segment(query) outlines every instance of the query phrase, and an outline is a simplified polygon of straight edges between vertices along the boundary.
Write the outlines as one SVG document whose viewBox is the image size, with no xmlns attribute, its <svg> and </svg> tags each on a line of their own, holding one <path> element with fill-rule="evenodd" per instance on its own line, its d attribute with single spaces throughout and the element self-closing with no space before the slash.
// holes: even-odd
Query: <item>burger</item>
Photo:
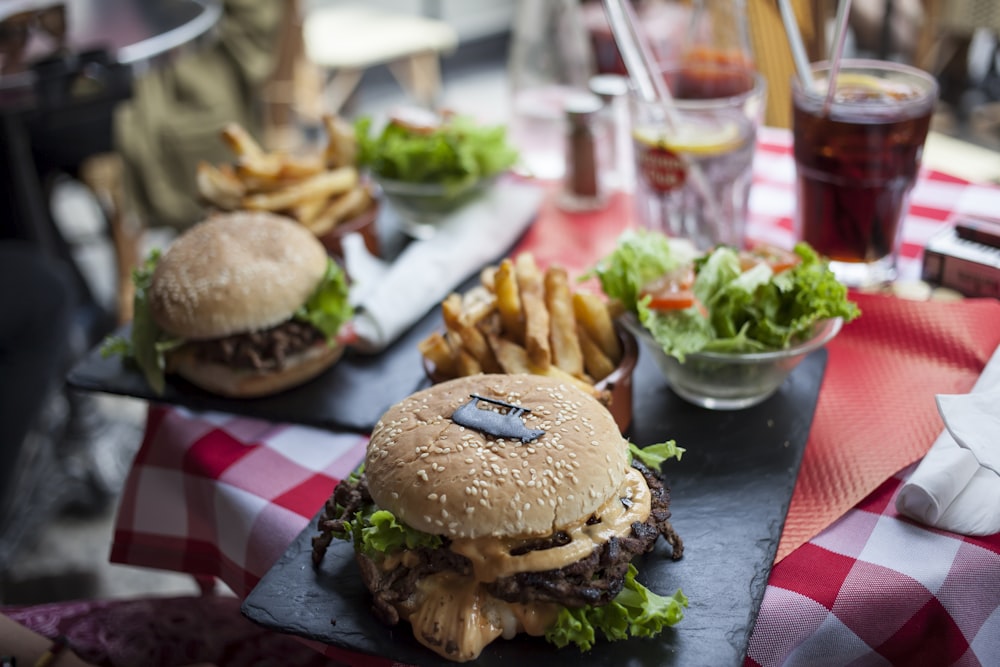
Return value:
<svg viewBox="0 0 1000 667">
<path fill-rule="evenodd" d="M 311 555 L 315 565 L 320 565 L 333 538 L 352 540 L 362 580 L 371 593 L 373 613 L 390 627 L 407 620 L 418 643 L 457 663 L 474 659 L 498 636 L 509 639 L 520 633 L 544 637 L 561 648 L 572 643 L 587 651 L 600 633 L 610 640 L 653 635 L 681 620 L 687 602 L 679 588 L 673 596 L 659 596 L 637 582 L 634 558 L 651 550 L 661 535 L 672 548 L 672 558 L 680 559 L 684 547 L 670 524 L 669 492 L 659 474 L 660 462 L 681 452 L 671 441 L 641 451 L 623 438 L 612 416 L 596 399 L 570 384 L 546 376 L 485 374 L 450 380 L 417 392 L 388 409 L 373 430 L 361 469 L 337 485 L 321 513 Z"/>
<path fill-rule="evenodd" d="M 207 391 L 228 397 L 247 398 L 273 394 L 308 381 L 334 364 L 345 349 L 337 334 L 352 315 L 345 275 L 310 231 L 293 220 L 266 212 L 234 212 L 217 215 L 192 227 L 179 236 L 162 255 L 155 252 L 135 274 L 136 292 L 131 338 L 105 346 L 105 351 L 121 351 L 134 359 L 157 394 L 164 392 L 164 374 L 174 373 Z"/>
</svg>

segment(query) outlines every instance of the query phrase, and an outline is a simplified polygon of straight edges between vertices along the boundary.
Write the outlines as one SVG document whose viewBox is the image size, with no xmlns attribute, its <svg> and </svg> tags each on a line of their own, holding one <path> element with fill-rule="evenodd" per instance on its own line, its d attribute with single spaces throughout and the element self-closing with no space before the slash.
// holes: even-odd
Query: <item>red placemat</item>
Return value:
<svg viewBox="0 0 1000 667">
<path fill-rule="evenodd" d="M 968 393 L 1000 341 L 1000 301 L 989 299 L 969 299 L 957 302 L 915 302 L 882 295 L 853 293 L 863 315 L 849 325 L 826 347 L 829 354 L 825 380 L 777 555 L 776 562 L 820 532 L 901 469 L 923 457 L 943 428 L 934 400 L 936 393 Z"/>
</svg>

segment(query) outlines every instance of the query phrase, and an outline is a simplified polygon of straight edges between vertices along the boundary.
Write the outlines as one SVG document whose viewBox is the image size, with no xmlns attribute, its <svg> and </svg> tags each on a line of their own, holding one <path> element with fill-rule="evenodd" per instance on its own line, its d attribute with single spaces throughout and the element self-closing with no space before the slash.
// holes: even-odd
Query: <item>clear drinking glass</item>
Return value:
<svg viewBox="0 0 1000 667">
<path fill-rule="evenodd" d="M 797 235 L 831 260 L 831 268 L 843 283 L 857 287 L 883 283 L 895 279 L 903 218 L 908 208 L 909 196 L 919 171 L 922 152 L 939 89 L 932 75 L 915 68 L 892 62 L 848 59 L 842 62 L 837 79 L 836 94 L 828 109 L 824 107 L 830 69 L 828 62 L 813 65 L 815 87 L 805 90 L 797 80 L 793 84 L 793 139 L 796 170 L 797 203 L 795 220 Z"/>
<path fill-rule="evenodd" d="M 653 103 L 633 98 L 631 102 L 632 133 L 636 171 L 635 202 L 638 226 L 689 240 L 702 251 L 720 244 L 743 247 L 756 139 L 766 95 L 766 84 L 761 76 L 752 74 L 753 86 L 749 91 L 728 97 L 703 99 L 675 99 L 672 104 L 673 114 L 660 102 Z M 678 89 L 682 70 L 665 70 L 665 79 L 672 92 Z"/>
</svg>

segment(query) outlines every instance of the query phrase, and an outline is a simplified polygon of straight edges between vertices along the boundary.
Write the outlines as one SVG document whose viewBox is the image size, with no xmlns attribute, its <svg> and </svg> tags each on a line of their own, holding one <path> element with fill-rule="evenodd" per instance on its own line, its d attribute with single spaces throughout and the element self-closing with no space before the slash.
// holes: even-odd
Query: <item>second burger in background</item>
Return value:
<svg viewBox="0 0 1000 667">
<path fill-rule="evenodd" d="M 123 353 L 135 359 L 153 390 L 159 394 L 165 389 L 165 373 L 175 373 L 209 392 L 231 397 L 254 397 L 273 394 L 306 382 L 330 367 L 343 353 L 343 344 L 336 336 L 352 315 L 345 275 L 310 231 L 290 219 L 264 212 L 234 212 L 216 216 L 182 233 L 161 257 L 155 252 L 135 274 L 136 294 L 131 339 L 112 341 L 104 350 Z"/>
</svg>

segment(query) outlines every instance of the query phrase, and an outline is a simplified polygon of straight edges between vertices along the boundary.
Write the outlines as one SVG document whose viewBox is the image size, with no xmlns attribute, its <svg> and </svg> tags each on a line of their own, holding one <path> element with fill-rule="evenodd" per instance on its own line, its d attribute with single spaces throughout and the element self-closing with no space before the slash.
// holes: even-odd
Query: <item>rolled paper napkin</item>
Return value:
<svg viewBox="0 0 1000 667">
<path fill-rule="evenodd" d="M 899 493 L 896 500 L 897 510 L 902 514 L 928 525 L 964 535 L 988 535 L 1000 532 L 1000 348 L 997 349 L 970 393 L 962 395 L 938 395 L 936 399 L 939 412 L 946 427 Z"/>
<path fill-rule="evenodd" d="M 352 325 L 357 338 L 355 347 L 363 352 L 377 352 L 387 347 L 463 282 L 487 264 L 496 261 L 511 248 L 533 220 L 542 200 L 545 190 L 536 184 L 502 179 L 497 185 L 444 220 L 432 238 L 411 242 L 392 263 L 385 263 L 371 256 L 357 239 L 344 238 L 345 267 L 352 280 L 352 302 L 358 310 Z"/>
</svg>

